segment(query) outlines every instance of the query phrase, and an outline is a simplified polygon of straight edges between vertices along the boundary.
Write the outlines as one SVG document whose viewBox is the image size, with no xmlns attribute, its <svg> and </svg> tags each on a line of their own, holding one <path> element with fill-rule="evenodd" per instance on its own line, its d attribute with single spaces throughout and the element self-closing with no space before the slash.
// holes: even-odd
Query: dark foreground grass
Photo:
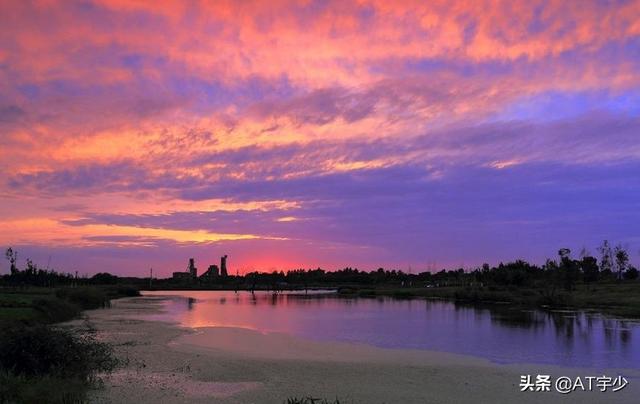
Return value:
<svg viewBox="0 0 640 404">
<path fill-rule="evenodd" d="M 109 345 L 96 341 L 92 333 L 79 333 L 49 325 L 22 325 L 0 330 L 0 403 L 73 403 L 86 401 L 86 391 L 97 383 L 96 375 L 101 372 L 111 372 L 118 364 Z"/>
<path fill-rule="evenodd" d="M 70 320 L 78 316 L 82 310 L 108 307 L 111 298 L 138 295 L 137 289 L 119 286 L 104 287 L 48 288 L 29 288 L 0 290 L 0 403 L 85 403 L 87 391 L 98 383 L 97 374 L 111 372 L 118 364 L 110 345 L 97 341 L 91 331 L 68 330 L 51 324 Z"/>
</svg>

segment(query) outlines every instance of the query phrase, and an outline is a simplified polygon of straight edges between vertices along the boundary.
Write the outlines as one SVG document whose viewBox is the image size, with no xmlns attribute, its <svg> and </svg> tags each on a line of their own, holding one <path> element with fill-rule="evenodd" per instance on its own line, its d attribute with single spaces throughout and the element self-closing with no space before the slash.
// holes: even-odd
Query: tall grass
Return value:
<svg viewBox="0 0 640 404">
<path fill-rule="evenodd" d="M 78 287 L 76 288 L 61 288 L 56 291 L 56 297 L 66 300 L 76 305 L 83 310 L 102 308 L 109 306 L 109 297 L 107 293 L 104 289 L 93 287 Z"/>
<path fill-rule="evenodd" d="M 53 298 L 40 298 L 35 300 L 32 302 L 32 306 L 40 315 L 40 319 L 46 323 L 50 323 L 66 321 L 70 320 L 76 317 L 80 314 L 80 308 L 71 302 L 65 300 Z"/>
<path fill-rule="evenodd" d="M 48 324 L 70 320 L 77 317 L 82 310 L 93 309 L 109 306 L 110 298 L 139 295 L 137 289 L 125 286 L 115 285 L 106 287 L 70 287 L 53 290 L 46 288 L 35 288 L 0 294 L 0 403 L 76 403 L 85 402 L 88 389 L 97 383 L 96 374 L 112 371 L 118 363 L 109 345 L 96 340 L 92 333 L 65 329 Z"/>
<path fill-rule="evenodd" d="M 29 326 L 23 325 L 0 330 L 0 403 L 20 403 L 39 402 L 66 403 L 83 401 L 87 389 L 95 384 L 97 373 L 112 371 L 118 363 L 110 346 L 96 340 L 92 333 L 80 333 L 48 325 Z"/>
</svg>

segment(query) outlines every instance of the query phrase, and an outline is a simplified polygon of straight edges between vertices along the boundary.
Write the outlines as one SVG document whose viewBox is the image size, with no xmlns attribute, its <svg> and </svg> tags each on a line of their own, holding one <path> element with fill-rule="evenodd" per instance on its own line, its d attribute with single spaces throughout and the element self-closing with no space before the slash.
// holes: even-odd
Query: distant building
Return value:
<svg viewBox="0 0 640 404">
<path fill-rule="evenodd" d="M 192 279 L 197 279 L 197 269 L 195 266 L 195 262 L 194 258 L 190 258 L 189 261 L 189 272 L 191 276 Z"/>
<path fill-rule="evenodd" d="M 191 274 L 188 272 L 173 272 L 172 277 L 173 280 L 180 281 L 191 281 Z"/>
<path fill-rule="evenodd" d="M 219 277 L 219 269 L 217 265 L 210 265 L 208 269 L 200 277 L 201 280 L 208 281 L 213 281 Z"/>
<path fill-rule="evenodd" d="M 227 267 L 227 255 L 225 255 L 221 257 L 221 266 L 220 264 L 221 275 L 222 277 L 226 277 L 228 276 Z"/>
<path fill-rule="evenodd" d="M 188 267 L 186 272 L 173 272 L 172 279 L 179 281 L 195 281 L 197 278 L 197 269 L 195 266 L 195 262 L 194 258 L 190 258 Z"/>
<path fill-rule="evenodd" d="M 219 269 L 217 265 L 210 265 L 208 271 L 207 271 L 211 277 L 212 276 L 216 277 L 220 275 L 220 273 Z"/>
<path fill-rule="evenodd" d="M 196 267 L 194 258 L 190 258 L 187 270 L 182 272 L 173 272 L 172 280 L 183 282 L 195 282 L 199 280 L 211 282 L 219 278 L 228 276 L 227 261 L 227 255 L 221 256 L 220 267 L 214 264 L 215 265 L 210 265 L 204 273 L 198 277 L 198 272 Z"/>
</svg>

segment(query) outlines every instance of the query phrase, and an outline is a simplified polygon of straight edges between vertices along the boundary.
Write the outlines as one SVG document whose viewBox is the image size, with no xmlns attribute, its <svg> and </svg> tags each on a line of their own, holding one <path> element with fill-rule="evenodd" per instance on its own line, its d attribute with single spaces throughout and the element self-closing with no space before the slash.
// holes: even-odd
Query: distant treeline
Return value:
<svg viewBox="0 0 640 404">
<path fill-rule="evenodd" d="M 266 272 L 253 272 L 240 276 L 233 276 L 219 280 L 220 287 L 240 287 L 244 289 L 266 288 L 275 289 L 286 288 L 287 285 L 304 287 L 323 286 L 392 284 L 402 287 L 482 286 L 493 285 L 523 287 L 547 287 L 551 285 L 570 290 L 578 283 L 588 283 L 615 281 L 632 281 L 638 279 L 639 271 L 629 262 L 629 253 L 621 246 L 612 247 L 608 241 L 604 241 L 598 249 L 599 254 L 598 259 L 584 251 L 576 258 L 572 257 L 571 251 L 565 247 L 559 250 L 557 259 L 548 259 L 541 267 L 521 260 L 493 266 L 486 264 L 472 270 L 457 269 L 434 272 L 425 271 L 416 274 L 381 268 L 371 272 L 349 267 L 335 271 L 326 271 L 321 268 Z M 39 268 L 28 259 L 26 269 L 20 270 L 16 267 L 16 254 L 10 247 L 5 254 L 11 266 L 11 273 L 2 277 L 1 282 L 7 285 L 24 285 L 45 286 L 68 285 L 76 283 L 87 284 L 113 284 L 124 283 L 145 286 L 149 283 L 149 278 L 122 278 L 106 273 L 100 273 L 88 278 L 78 279 L 75 275 L 58 273 L 52 270 L 44 270 Z M 171 279 L 153 279 L 155 288 L 169 287 L 176 282 Z"/>
<path fill-rule="evenodd" d="M 633 280 L 638 279 L 639 271 L 630 264 L 628 252 L 621 246 L 611 247 L 608 241 L 604 241 L 598 249 L 600 253 L 599 259 L 584 252 L 581 253 L 579 258 L 573 258 L 569 249 L 563 248 L 558 251 L 558 260 L 548 259 L 544 265 L 540 266 L 521 260 L 495 266 L 486 264 L 472 270 L 465 270 L 461 268 L 454 270 L 442 270 L 438 272 L 423 272 L 416 274 L 407 273 L 400 270 L 386 270 L 382 268 L 372 272 L 361 271 L 351 268 L 346 268 L 338 271 L 328 272 L 321 269 L 266 273 L 254 272 L 245 275 L 245 282 L 260 284 L 281 283 L 314 285 L 323 284 L 393 284 L 404 286 L 438 287 L 443 286 L 481 286 L 492 285 L 530 287 L 555 285 L 570 291 L 577 282 L 592 283 L 600 281 Z"/>
<path fill-rule="evenodd" d="M 17 264 L 17 253 L 13 248 L 8 248 L 5 252 L 5 257 L 9 263 L 10 267 L 10 273 L 0 277 L 0 286 L 27 287 L 27 286 L 48 287 L 53 288 L 69 286 L 113 285 L 120 284 L 134 285 L 145 282 L 144 279 L 132 277 L 120 277 L 106 273 L 99 273 L 91 277 L 81 276 L 80 278 L 77 273 L 73 274 L 72 273 L 60 272 L 53 269 L 38 267 L 31 259 L 27 259 L 25 267 L 21 270 Z"/>
</svg>

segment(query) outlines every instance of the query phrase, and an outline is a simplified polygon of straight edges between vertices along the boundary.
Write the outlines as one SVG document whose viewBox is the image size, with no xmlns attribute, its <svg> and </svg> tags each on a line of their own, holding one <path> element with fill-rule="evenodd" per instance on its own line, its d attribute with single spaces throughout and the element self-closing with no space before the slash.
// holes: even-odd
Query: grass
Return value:
<svg viewBox="0 0 640 404">
<path fill-rule="evenodd" d="M 608 314 L 626 317 L 640 318 L 640 282 L 615 282 L 588 285 L 580 283 L 574 290 L 570 291 L 538 287 L 472 287 L 468 286 L 430 287 L 408 287 L 402 288 L 385 286 L 360 288 L 356 286 L 344 287 L 338 290 L 339 294 L 346 297 L 372 297 L 385 296 L 403 299 L 423 298 L 452 300 L 460 302 L 473 303 L 507 303 L 525 307 L 550 308 L 568 308 L 588 310 L 592 310 Z"/>
<path fill-rule="evenodd" d="M 640 283 L 636 282 L 619 283 L 608 284 L 598 284 L 587 287 L 580 288 L 573 293 L 573 301 L 575 306 L 583 308 L 587 308 L 612 314 L 625 317 L 629 317 L 640 318 Z"/>
<path fill-rule="evenodd" d="M 84 402 L 87 390 L 95 385 L 97 372 L 111 372 L 118 364 L 109 345 L 96 341 L 92 334 L 81 334 L 49 325 L 20 325 L 0 331 L 0 403 L 17 403 L 40 402 L 61 403 Z"/>
<path fill-rule="evenodd" d="M 91 287 L 83 287 L 81 288 L 61 288 L 55 291 L 55 296 L 59 299 L 67 301 L 82 309 L 86 310 L 109 307 L 109 299 L 105 290 L 101 288 Z"/>
<path fill-rule="evenodd" d="M 93 333 L 67 330 L 51 324 L 75 319 L 83 310 L 107 307 L 112 298 L 138 295 L 137 289 L 120 286 L 103 287 L 51 288 L 4 289 L 0 294 L 0 403 L 75 403 L 86 402 L 86 392 L 96 385 L 98 373 L 112 371 L 118 363 L 114 356 L 110 346 L 96 340 Z"/>
<path fill-rule="evenodd" d="M 23 289 L 0 289 L 0 326 L 6 327 L 16 323 L 27 324 L 47 324 L 71 320 L 79 315 L 82 310 L 94 309 L 108 307 L 111 299 L 139 295 L 139 291 L 131 286 L 91 286 L 60 288 L 55 289 L 34 287 Z"/>
</svg>

